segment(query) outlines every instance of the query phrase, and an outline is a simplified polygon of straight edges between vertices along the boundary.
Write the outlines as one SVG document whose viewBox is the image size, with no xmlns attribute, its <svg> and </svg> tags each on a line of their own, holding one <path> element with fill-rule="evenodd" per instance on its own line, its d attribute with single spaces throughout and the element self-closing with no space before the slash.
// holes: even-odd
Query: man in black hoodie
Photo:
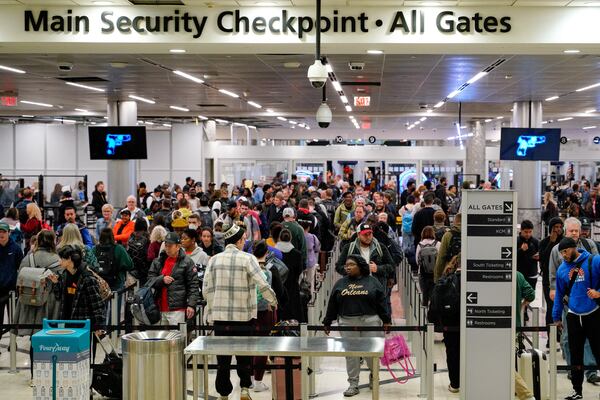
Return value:
<svg viewBox="0 0 600 400">
<path fill-rule="evenodd" d="M 433 216 L 436 211 L 432 208 L 435 197 L 433 192 L 429 192 L 424 195 L 424 202 L 425 206 L 418 210 L 413 219 L 412 227 L 412 231 L 414 238 L 414 246 L 416 252 L 416 247 L 421 240 L 421 234 L 423 229 L 427 226 L 434 226 L 434 220 Z"/>
<path fill-rule="evenodd" d="M 521 223 L 521 230 L 518 238 L 517 239 L 517 271 L 522 273 L 531 287 L 535 290 L 538 278 L 538 271 L 539 251 L 540 247 L 538 239 L 532 236 L 533 234 L 533 223 L 529 220 L 523 220 Z"/>
</svg>

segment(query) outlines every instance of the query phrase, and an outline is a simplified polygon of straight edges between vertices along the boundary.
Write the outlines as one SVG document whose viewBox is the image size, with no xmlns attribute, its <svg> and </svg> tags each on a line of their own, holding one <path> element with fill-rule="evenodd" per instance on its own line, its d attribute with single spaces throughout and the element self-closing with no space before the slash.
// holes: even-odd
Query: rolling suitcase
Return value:
<svg viewBox="0 0 600 400">
<path fill-rule="evenodd" d="M 286 394 L 285 371 L 284 369 L 271 369 L 272 387 L 272 400 L 286 400 Z M 301 369 L 293 369 L 293 386 L 294 400 L 301 400 Z M 284 365 L 285 361 L 285 357 L 275 357 L 272 365 Z M 293 358 L 293 365 L 299 365 L 301 361 L 301 358 Z"/>
<path fill-rule="evenodd" d="M 529 388 L 534 394 L 535 400 L 550 400 L 549 391 L 549 375 L 550 373 L 549 362 L 545 354 L 536 348 L 518 352 L 517 369 Z"/>
</svg>

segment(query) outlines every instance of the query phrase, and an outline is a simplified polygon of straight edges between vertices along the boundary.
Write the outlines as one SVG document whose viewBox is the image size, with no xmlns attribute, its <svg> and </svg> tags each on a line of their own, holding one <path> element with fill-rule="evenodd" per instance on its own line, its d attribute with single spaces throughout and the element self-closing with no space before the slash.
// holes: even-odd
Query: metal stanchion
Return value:
<svg viewBox="0 0 600 400">
<path fill-rule="evenodd" d="M 429 323 L 427 324 L 426 339 L 426 356 L 425 369 L 427 372 L 427 392 L 429 400 L 434 400 L 434 359 L 433 355 L 434 341 L 434 324 Z"/>
<path fill-rule="evenodd" d="M 549 380 L 550 386 L 549 391 L 550 399 L 557 399 L 557 334 L 557 326 L 553 324 L 549 326 L 549 335 L 548 340 L 550 341 L 549 346 L 549 354 L 550 382 Z"/>
<path fill-rule="evenodd" d="M 111 325 L 114 326 L 119 325 L 119 316 L 118 299 L 119 293 L 113 290 L 112 295 L 110 301 L 111 319 Z M 110 340 L 112 341 L 113 347 L 117 348 L 118 344 L 118 333 L 119 333 L 118 329 L 112 329 L 110 336 Z"/>
<path fill-rule="evenodd" d="M 16 335 L 12 330 L 10 333 L 9 345 L 10 359 L 10 364 L 9 373 L 14 374 L 18 373 L 17 364 L 17 348 Z M 16 294 L 13 290 L 9 294 L 9 323 L 14 323 L 14 316 L 16 308 Z"/>
<path fill-rule="evenodd" d="M 186 347 L 188 343 L 188 339 L 187 332 L 188 334 L 187 327 L 187 323 L 185 322 L 178 324 L 179 328 L 179 330 L 184 338 L 185 339 Z"/>
<path fill-rule="evenodd" d="M 424 331 L 419 331 L 419 350 L 414 353 L 418 355 L 417 362 L 417 368 L 419 372 L 420 376 L 420 389 L 418 397 L 421 398 L 428 398 L 428 393 L 427 380 L 430 373 L 427 368 L 427 359 L 429 355 L 427 354 L 426 343 L 427 336 Z M 422 306 L 419 306 L 419 320 L 418 325 L 422 326 L 423 321 L 426 314 L 426 307 Z"/>
<path fill-rule="evenodd" d="M 532 309 L 532 323 L 534 327 L 538 327 L 539 325 L 539 319 L 540 309 L 537 307 L 533 308 Z M 539 349 L 539 337 L 540 333 L 539 331 L 537 332 L 533 332 L 532 334 L 532 338 L 533 348 L 538 349 Z"/>
</svg>

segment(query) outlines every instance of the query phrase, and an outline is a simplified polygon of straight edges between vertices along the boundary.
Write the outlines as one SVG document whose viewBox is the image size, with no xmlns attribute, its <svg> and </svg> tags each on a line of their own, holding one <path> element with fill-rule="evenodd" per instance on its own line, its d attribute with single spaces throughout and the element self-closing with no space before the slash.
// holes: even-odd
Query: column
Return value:
<svg viewBox="0 0 600 400">
<path fill-rule="evenodd" d="M 487 175 L 486 156 L 485 152 L 486 142 L 485 132 L 480 121 L 475 121 L 470 124 L 473 136 L 465 139 L 466 143 L 466 156 L 464 172 L 463 173 L 467 175 L 479 175 L 479 179 L 483 179 L 487 181 Z M 478 183 L 474 177 L 470 176 L 466 179 L 477 185 Z"/>
<path fill-rule="evenodd" d="M 107 189 L 108 201 L 117 209 L 124 207 L 126 204 L 126 198 L 130 195 L 136 195 L 137 185 L 137 160 L 109 160 L 107 163 Z M 108 126 L 133 126 L 137 125 L 137 103 L 134 101 L 109 101 L 107 108 Z"/>
<path fill-rule="evenodd" d="M 541 190 L 541 161 L 512 161 L 513 177 L 513 190 L 517 191 L 518 195 L 518 223 L 524 219 L 530 219 L 536 228 L 534 234 L 541 235 L 541 199 L 542 195 Z M 542 104 L 539 100 L 529 102 L 515 102 L 513 106 L 513 117 L 511 123 L 511 127 L 528 127 L 537 128 L 542 127 Z"/>
</svg>

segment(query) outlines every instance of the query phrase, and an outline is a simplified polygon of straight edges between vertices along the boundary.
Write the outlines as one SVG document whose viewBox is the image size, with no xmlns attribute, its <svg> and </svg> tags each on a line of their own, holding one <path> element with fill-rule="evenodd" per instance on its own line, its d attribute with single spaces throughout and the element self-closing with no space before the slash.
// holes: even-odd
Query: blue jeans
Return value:
<svg viewBox="0 0 600 400">
<path fill-rule="evenodd" d="M 567 312 L 566 308 L 563 309 L 562 320 L 563 328 L 560 339 L 560 342 L 564 357 L 566 361 L 567 365 L 571 365 L 571 356 L 569 347 L 568 343 L 568 339 L 567 318 L 566 319 Z M 596 361 L 591 350 L 589 340 L 586 339 L 584 347 L 584 365 L 585 367 L 596 365 Z M 587 380 L 592 376 L 597 375 L 597 371 L 585 370 L 584 374 Z"/>
</svg>

